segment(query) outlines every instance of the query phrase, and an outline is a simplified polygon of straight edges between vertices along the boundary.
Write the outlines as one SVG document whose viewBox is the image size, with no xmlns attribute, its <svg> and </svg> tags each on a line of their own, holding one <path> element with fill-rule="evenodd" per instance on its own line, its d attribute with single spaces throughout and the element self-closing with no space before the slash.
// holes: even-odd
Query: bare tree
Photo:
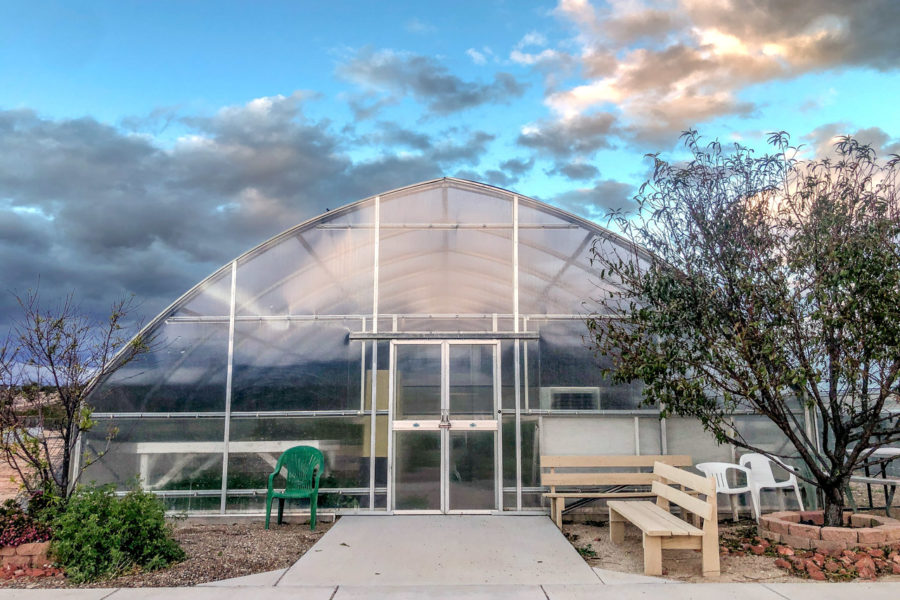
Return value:
<svg viewBox="0 0 900 600">
<path fill-rule="evenodd" d="M 82 471 L 103 454 L 84 457 L 77 472 L 72 471 L 75 442 L 80 435 L 94 428 L 91 407 L 84 402 L 93 383 L 149 349 L 148 341 L 140 336 L 132 338 L 124 333 L 126 318 L 133 306 L 133 298 L 122 298 L 113 303 L 107 320 L 95 320 L 79 311 L 72 293 L 50 308 L 42 307 L 38 290 L 15 296 L 22 312 L 12 326 L 0 351 L 0 450 L 7 463 L 16 471 L 27 492 L 47 491 L 67 498 Z M 111 430 L 106 433 L 108 443 L 116 432 Z"/>
<path fill-rule="evenodd" d="M 603 315 L 588 320 L 597 351 L 613 358 L 612 377 L 619 381 L 644 380 L 646 401 L 660 404 L 664 413 L 695 417 L 722 442 L 773 456 L 732 426 L 731 414 L 747 409 L 769 418 L 788 439 L 793 453 L 809 468 L 804 477 L 823 491 L 827 525 L 842 525 L 843 493 L 855 469 L 880 462 L 873 450 L 900 440 L 898 392 L 900 377 L 900 156 L 879 162 L 872 148 L 848 137 L 838 141 L 835 159 L 800 161 L 784 132 L 770 136 L 775 152 L 761 156 L 738 144 L 728 153 L 716 142 L 702 146 L 696 131 L 683 137 L 693 159 L 684 164 L 671 164 L 655 156 L 654 173 L 637 194 L 638 214 L 613 216 L 635 250 L 611 255 L 594 252 L 594 260 L 602 276 L 620 282 L 620 291 L 600 300 Z M 799 414 L 805 405 L 818 415 L 818 435 L 809 435 Z"/>
</svg>

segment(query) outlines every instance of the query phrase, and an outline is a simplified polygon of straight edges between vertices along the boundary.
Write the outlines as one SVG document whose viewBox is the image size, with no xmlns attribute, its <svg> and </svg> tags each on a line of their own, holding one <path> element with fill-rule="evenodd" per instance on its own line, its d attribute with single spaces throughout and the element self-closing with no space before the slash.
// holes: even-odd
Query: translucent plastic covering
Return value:
<svg viewBox="0 0 900 600">
<path fill-rule="evenodd" d="M 585 316 L 598 309 L 595 300 L 615 283 L 600 280 L 590 261 L 592 247 L 606 253 L 635 252 L 622 238 L 587 221 L 509 191 L 455 179 L 441 179 L 389 192 L 326 213 L 276 236 L 219 269 L 154 319 L 145 331 L 155 349 L 120 368 L 96 386 L 90 397 L 99 425 L 81 440 L 83 451 L 102 456 L 83 477 L 125 486 L 130 479 L 165 497 L 170 508 L 194 511 L 261 511 L 267 477 L 280 452 L 293 445 L 314 445 L 326 455 L 319 506 L 351 511 L 421 507 L 423 498 L 400 497 L 407 476 L 431 460 L 436 482 L 444 479 L 451 509 L 521 510 L 540 506 L 539 458 L 542 440 L 563 451 L 604 454 L 663 452 L 665 436 L 652 407 L 641 406 L 641 384 L 613 384 L 601 375 L 607 360 L 588 349 Z M 495 425 L 469 433 L 451 432 L 444 448 L 439 434 L 416 437 L 411 446 L 392 424 L 429 393 L 437 398 L 431 412 L 419 410 L 418 418 L 439 419 L 442 393 L 452 413 Z M 672 419 L 669 452 L 693 445 L 697 427 Z M 398 347 L 411 338 L 427 338 L 433 343 Z M 442 353 L 435 339 L 461 342 Z M 439 472 L 445 462 L 453 466 L 452 475 Z M 479 492 L 470 503 L 456 496 Z M 440 507 L 440 482 L 432 500 Z"/>
</svg>

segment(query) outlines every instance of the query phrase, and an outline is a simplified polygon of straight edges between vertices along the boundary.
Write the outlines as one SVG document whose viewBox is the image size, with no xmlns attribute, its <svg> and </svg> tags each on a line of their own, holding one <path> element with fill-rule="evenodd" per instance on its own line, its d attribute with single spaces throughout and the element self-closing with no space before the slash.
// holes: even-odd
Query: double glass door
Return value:
<svg viewBox="0 0 900 600">
<path fill-rule="evenodd" d="M 499 509 L 498 468 L 499 448 L 497 412 L 499 405 L 499 346 L 497 342 L 441 341 L 409 343 L 394 340 L 392 347 L 392 474 L 392 507 L 395 512 L 409 511 L 431 513 L 487 512 Z"/>
</svg>

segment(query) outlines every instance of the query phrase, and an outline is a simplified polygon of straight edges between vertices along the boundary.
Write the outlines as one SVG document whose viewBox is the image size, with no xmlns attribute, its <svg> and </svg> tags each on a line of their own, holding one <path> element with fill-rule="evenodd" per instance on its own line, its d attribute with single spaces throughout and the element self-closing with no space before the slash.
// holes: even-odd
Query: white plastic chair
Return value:
<svg viewBox="0 0 900 600">
<path fill-rule="evenodd" d="M 717 462 L 705 462 L 694 466 L 708 477 L 714 477 L 716 482 L 716 489 L 717 493 L 729 495 L 734 521 L 738 521 L 739 518 L 738 513 L 737 496 L 741 494 L 750 492 L 749 485 L 731 487 L 727 474 L 730 469 L 744 474 L 746 480 L 749 484 L 750 478 L 750 470 L 742 466 L 731 463 Z M 758 517 L 758 507 L 753 503 L 754 515 Z"/>
<path fill-rule="evenodd" d="M 794 469 L 779 460 L 774 460 L 756 452 L 742 455 L 739 461 L 741 466 L 748 467 L 750 472 L 748 482 L 758 521 L 760 514 L 760 489 L 772 489 L 793 488 L 801 511 L 804 509 L 798 483 L 794 473 Z M 773 462 L 785 469 L 791 475 L 785 480 L 776 482 L 772 469 Z M 782 508 L 784 504 L 783 496 L 779 496 Z"/>
</svg>

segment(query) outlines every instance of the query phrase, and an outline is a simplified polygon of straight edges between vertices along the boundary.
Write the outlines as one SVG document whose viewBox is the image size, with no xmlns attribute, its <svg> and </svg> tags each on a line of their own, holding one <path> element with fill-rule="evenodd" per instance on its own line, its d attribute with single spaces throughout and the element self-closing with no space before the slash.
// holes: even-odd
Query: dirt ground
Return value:
<svg viewBox="0 0 900 600">
<path fill-rule="evenodd" d="M 308 524 L 273 525 L 267 532 L 261 518 L 259 522 L 218 524 L 184 524 L 175 530 L 175 537 L 186 552 L 188 559 L 169 568 L 153 572 L 128 574 L 82 586 L 69 585 L 65 579 L 52 577 L 24 578 L 0 582 L 0 589 L 13 588 L 106 587 L 165 587 L 188 586 L 285 568 L 294 564 L 333 524 L 319 521 L 315 531 L 310 531 Z"/>
<path fill-rule="evenodd" d="M 663 577 L 689 582 L 805 582 L 816 583 L 809 579 L 793 576 L 775 566 L 773 558 L 748 554 L 741 556 L 729 555 L 721 557 L 721 576 L 715 579 L 701 577 L 701 552 L 692 550 L 663 550 Z M 591 521 L 587 523 L 564 523 L 564 532 L 569 540 L 591 566 L 620 572 L 643 574 L 643 555 L 641 531 L 627 524 L 624 544 L 612 544 L 608 524 Z M 742 520 L 736 526 L 731 520 L 720 523 L 720 539 L 730 536 L 738 537 L 737 530 L 755 527 L 755 520 Z M 878 581 L 900 581 L 900 576 L 882 576 Z M 591 551 L 597 555 L 591 557 Z"/>
</svg>

